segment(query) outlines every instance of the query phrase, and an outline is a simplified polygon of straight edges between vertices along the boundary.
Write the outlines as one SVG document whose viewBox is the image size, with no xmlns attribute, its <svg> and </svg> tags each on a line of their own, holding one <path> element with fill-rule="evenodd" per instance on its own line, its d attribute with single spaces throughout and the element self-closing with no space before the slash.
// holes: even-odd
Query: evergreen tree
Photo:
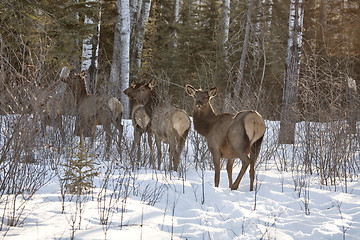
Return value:
<svg viewBox="0 0 360 240">
<path fill-rule="evenodd" d="M 65 189 L 68 194 L 79 195 L 85 194 L 89 192 L 93 187 L 93 178 L 99 174 L 95 167 L 95 161 L 94 156 L 88 153 L 84 144 L 84 140 L 82 136 L 80 142 L 76 148 L 72 152 L 69 159 L 62 165 L 65 169 L 64 173 L 60 180 L 66 183 L 65 185 Z"/>
</svg>

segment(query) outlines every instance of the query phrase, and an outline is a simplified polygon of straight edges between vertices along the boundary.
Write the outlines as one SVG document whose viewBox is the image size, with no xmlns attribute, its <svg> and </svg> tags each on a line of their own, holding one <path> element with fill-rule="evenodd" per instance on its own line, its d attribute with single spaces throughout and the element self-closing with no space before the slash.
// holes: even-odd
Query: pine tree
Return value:
<svg viewBox="0 0 360 240">
<path fill-rule="evenodd" d="M 95 162 L 94 155 L 88 153 L 85 146 L 83 137 L 82 136 L 79 144 L 78 142 L 78 146 L 74 149 L 66 163 L 62 164 L 65 169 L 63 176 L 61 179 L 61 181 L 65 182 L 65 189 L 68 194 L 79 195 L 85 194 L 89 192 L 93 187 L 93 178 L 99 174 L 95 167 Z"/>
</svg>

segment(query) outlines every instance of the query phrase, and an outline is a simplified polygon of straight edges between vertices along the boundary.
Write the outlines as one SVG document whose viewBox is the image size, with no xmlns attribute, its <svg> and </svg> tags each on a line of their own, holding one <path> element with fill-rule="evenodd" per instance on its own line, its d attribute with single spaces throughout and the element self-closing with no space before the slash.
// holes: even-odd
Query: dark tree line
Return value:
<svg viewBox="0 0 360 240">
<path fill-rule="evenodd" d="M 99 46 L 90 59 L 98 61 L 91 68 L 87 68 L 88 73 L 96 78 L 89 82 L 89 87 L 93 92 L 119 88 L 115 94 L 122 99 L 121 89 L 126 88 L 129 81 L 149 80 L 155 78 L 166 85 L 174 103 L 185 108 L 189 106 L 182 87 L 187 83 L 204 88 L 217 85 L 222 96 L 215 107 L 232 111 L 247 108 L 257 109 L 266 119 L 280 119 L 282 102 L 286 104 L 286 86 L 288 82 L 286 66 L 289 57 L 288 40 L 291 34 L 289 22 L 291 3 L 298 7 L 301 3 L 303 23 L 297 27 L 296 31 L 301 32 L 302 41 L 299 49 L 289 48 L 294 53 L 299 65 L 297 98 L 294 98 L 295 119 L 281 118 L 291 122 L 296 122 L 305 118 L 310 120 L 321 121 L 328 120 L 318 112 L 320 108 L 325 111 L 338 104 L 337 111 L 354 105 L 350 104 L 348 95 L 344 93 L 340 99 L 332 100 L 334 85 L 339 92 L 347 91 L 339 85 L 346 85 L 349 78 L 354 79 L 357 87 L 359 85 L 360 19 L 359 3 L 355 0 L 343 1 L 318 0 L 310 2 L 282 0 L 246 1 L 219 1 L 205 0 L 201 1 L 147 0 L 117 1 L 77 0 L 45 1 L 3 0 L 0 5 L 0 26 L 1 82 L 0 89 L 3 100 L 1 104 L 1 112 L 18 112 L 23 110 L 31 88 L 47 87 L 57 81 L 61 67 L 70 66 L 79 72 L 83 68 L 86 57 L 84 53 L 86 39 L 95 39 L 91 44 Z M 127 59 L 121 60 L 125 50 L 118 45 L 123 42 L 116 36 L 117 28 L 129 33 L 130 39 Z M 324 99 L 303 98 L 303 94 L 311 90 Z M 115 61 L 127 61 L 129 73 L 124 72 Z M 357 90 L 352 90 L 351 99 L 357 99 Z M 356 112 L 348 111 L 342 115 L 356 114 Z M 107 88 L 109 81 L 116 86 Z M 123 22 L 129 14 L 129 21 Z"/>
</svg>

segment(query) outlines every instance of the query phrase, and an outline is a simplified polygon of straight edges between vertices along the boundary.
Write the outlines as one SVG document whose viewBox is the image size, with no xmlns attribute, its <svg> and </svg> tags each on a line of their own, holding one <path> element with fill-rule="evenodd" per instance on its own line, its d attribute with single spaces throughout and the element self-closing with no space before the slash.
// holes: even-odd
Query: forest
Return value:
<svg viewBox="0 0 360 240">
<path fill-rule="evenodd" d="M 164 213 L 162 233 L 166 216 L 173 219 L 182 217 L 175 215 L 175 199 L 172 214 L 164 202 L 163 194 L 177 195 L 180 187 L 185 194 L 185 180 L 191 180 L 196 201 L 211 209 L 206 191 L 216 195 L 212 187 L 215 164 L 204 138 L 194 130 L 193 100 L 187 91 L 189 84 L 196 89 L 212 90 L 217 86 L 217 93 L 210 97 L 215 113 L 227 112 L 234 114 L 243 110 L 256 110 L 265 121 L 266 131 L 255 169 L 255 189 L 251 208 L 261 207 L 266 201 L 261 194 L 258 176 L 264 177 L 269 169 L 281 178 L 282 190 L 294 188 L 304 214 L 310 215 L 310 201 L 317 188 L 348 193 L 355 198 L 360 192 L 358 183 L 360 150 L 360 4 L 358 0 L 245 0 L 202 0 L 192 1 L 170 0 L 0 0 L 0 234 L 11 236 L 11 227 L 23 225 L 31 214 L 26 205 L 33 206 L 32 198 L 47 184 L 56 185 L 62 208 L 61 213 L 66 215 L 71 239 L 80 238 L 76 233 L 83 230 L 82 221 L 84 203 L 97 203 L 100 222 L 105 236 L 113 227 L 111 218 L 119 212 L 121 220 L 114 220 L 121 228 L 133 224 L 127 213 L 127 199 L 134 198 L 139 200 L 144 211 L 144 205 L 158 206 Z M 137 130 L 141 124 L 156 123 L 160 129 L 165 119 L 158 121 L 146 119 L 146 106 L 134 101 L 126 91 L 140 83 L 154 90 L 159 104 L 184 110 L 191 120 L 180 149 L 177 172 L 172 172 L 173 145 L 162 143 L 158 149 L 155 132 L 155 146 L 149 130 Z M 225 235 L 230 239 L 275 239 L 280 236 L 273 233 L 275 222 L 281 215 L 279 210 L 272 226 L 269 222 L 264 223 L 265 228 L 251 227 L 250 235 L 245 234 L 245 217 L 236 224 L 243 224 L 241 233 L 233 230 Z M 341 217 L 340 232 L 336 239 L 357 238 L 346 232 L 356 231 L 360 224 L 354 211 L 347 214 L 353 216 L 352 223 L 345 223 L 340 204 L 332 204 Z M 83 78 L 90 107 L 81 107 L 81 96 L 73 81 Z M 101 103 L 106 101 L 111 102 L 111 116 L 101 118 Z M 166 232 L 171 239 L 190 239 L 175 230 L 173 224 Z M 216 233 L 209 230 L 208 234 L 194 235 L 194 239 L 216 239 Z M 221 167 L 222 188 L 226 188 L 225 166 L 222 162 Z M 101 127 L 91 124 L 83 126 L 84 118 L 101 122 Z M 144 212 L 138 213 L 134 221 L 142 227 Z M 240 192 L 248 191 L 247 178 L 240 183 Z M 227 192 L 221 192 L 221 204 L 231 200 Z M 135 110 L 145 115 L 141 123 L 136 121 Z M 139 178 L 154 178 L 154 174 L 161 176 L 149 183 Z M 294 187 L 284 186 L 284 180 L 294 182 Z M 95 112 L 94 116 L 85 116 L 88 108 Z M 155 169 L 153 159 L 158 160 L 159 169 Z M 326 236 L 309 234 L 309 238 Z M 166 181 L 173 181 L 174 189 Z M 254 217 L 249 222 L 261 221 Z M 235 163 L 236 174 L 240 165 Z M 331 200 L 331 193 L 324 194 Z"/>
</svg>

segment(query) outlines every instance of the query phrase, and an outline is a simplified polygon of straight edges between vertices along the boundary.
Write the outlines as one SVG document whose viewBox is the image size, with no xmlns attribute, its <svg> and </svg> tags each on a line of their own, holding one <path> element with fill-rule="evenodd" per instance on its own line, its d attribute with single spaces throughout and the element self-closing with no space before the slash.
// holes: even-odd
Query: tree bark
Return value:
<svg viewBox="0 0 360 240">
<path fill-rule="evenodd" d="M 114 35 L 114 39 L 113 56 L 112 63 L 109 80 L 110 87 L 109 92 L 113 95 L 119 98 L 119 96 L 124 108 L 124 112 L 123 116 L 127 118 L 129 117 L 129 98 L 122 92 L 129 86 L 130 54 L 130 19 L 129 0 L 117 0 L 117 17 Z"/>
<path fill-rule="evenodd" d="M 151 4 L 151 0 L 143 0 L 142 2 L 141 11 L 135 30 L 135 34 L 132 53 L 132 62 L 133 76 L 136 80 L 138 78 L 138 74 L 141 66 L 141 60 L 143 49 L 143 42 L 145 35 L 145 30 L 146 24 L 148 21 L 150 10 Z"/>
<path fill-rule="evenodd" d="M 179 0 L 174 0 L 174 23 L 175 27 L 174 32 L 174 48 L 176 49 L 178 44 L 178 40 L 177 25 L 179 21 L 179 11 L 180 7 L 179 4 Z"/>
<path fill-rule="evenodd" d="M 295 129 L 298 118 L 297 104 L 298 94 L 298 87 L 300 67 L 301 57 L 302 42 L 303 20 L 304 13 L 303 8 L 303 0 L 291 0 L 290 6 L 289 23 L 289 35 L 288 40 L 286 64 L 285 68 L 284 85 L 282 101 L 281 117 L 279 137 L 279 144 L 293 144 L 295 141 Z"/>
<path fill-rule="evenodd" d="M 247 50 L 249 39 L 250 32 L 251 18 L 252 12 L 253 0 L 249 0 L 249 6 L 247 12 L 247 19 L 245 31 L 245 35 L 243 47 L 241 56 L 239 69 L 238 72 L 237 79 L 234 90 L 233 100 L 234 102 L 238 102 L 240 94 L 241 87 L 243 80 L 244 69 L 247 52 Z"/>
<path fill-rule="evenodd" d="M 87 86 L 89 93 L 94 94 L 96 90 L 97 81 L 98 65 L 99 38 L 100 34 L 101 12 L 101 6 L 99 2 L 99 9 L 98 7 L 99 15 L 98 13 L 99 18 L 96 26 L 94 30 L 94 34 L 91 36 L 83 40 L 82 51 L 82 55 L 81 70 L 87 71 L 86 78 Z M 85 15 L 85 24 L 93 24 L 95 23 L 92 19 Z M 96 2 L 93 0 L 86 0 L 86 2 Z"/>
<path fill-rule="evenodd" d="M 222 25 L 221 44 L 222 49 L 222 53 L 224 57 L 225 64 L 228 65 L 228 43 L 229 39 L 230 19 L 230 0 L 223 0 L 222 11 L 222 21 L 221 19 Z"/>
</svg>

